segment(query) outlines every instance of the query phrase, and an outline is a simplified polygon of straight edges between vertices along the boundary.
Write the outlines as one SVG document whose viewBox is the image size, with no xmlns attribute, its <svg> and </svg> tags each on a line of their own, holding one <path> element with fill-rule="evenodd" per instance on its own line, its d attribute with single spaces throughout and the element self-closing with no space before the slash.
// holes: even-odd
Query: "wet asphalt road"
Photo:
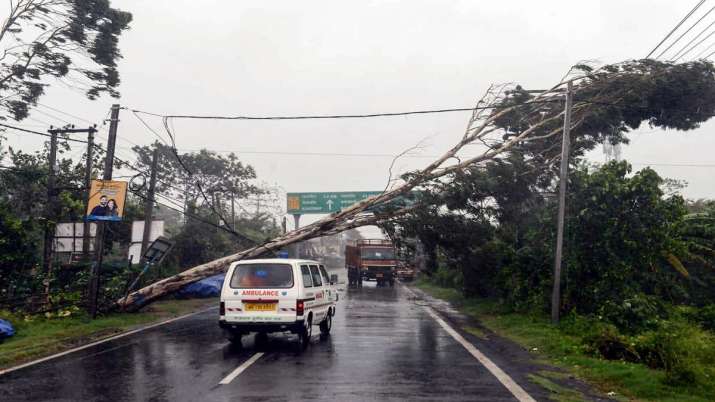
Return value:
<svg viewBox="0 0 715 402">
<path fill-rule="evenodd" d="M 410 300 L 405 288 L 374 288 L 374 283 L 368 283 L 367 288 L 342 293 L 330 338 L 321 339 L 315 326 L 311 345 L 303 352 L 297 351 L 295 336 L 274 334 L 263 344 L 255 344 L 253 335 L 245 338 L 243 348 L 232 347 L 223 337 L 217 325 L 217 308 L 172 323 L 108 342 L 55 359 L 0 376 L 0 401 L 336 401 L 374 401 L 389 400 L 412 401 L 495 401 L 516 399 L 493 376 L 427 314 L 423 307 Z M 220 381 L 259 351 L 265 354 L 227 385 L 219 385 Z"/>
</svg>

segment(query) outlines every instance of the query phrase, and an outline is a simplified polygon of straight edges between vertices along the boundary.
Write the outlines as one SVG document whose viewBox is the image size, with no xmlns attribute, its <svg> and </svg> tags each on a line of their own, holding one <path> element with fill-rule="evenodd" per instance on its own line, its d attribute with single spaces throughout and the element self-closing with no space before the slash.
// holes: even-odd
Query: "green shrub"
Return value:
<svg viewBox="0 0 715 402">
<path fill-rule="evenodd" d="M 652 368 L 665 370 L 667 382 L 674 384 L 708 384 L 712 385 L 715 380 L 715 340 L 714 336 L 687 322 L 678 320 L 663 321 L 657 330 L 648 331 L 632 339 L 641 362 Z"/>
<path fill-rule="evenodd" d="M 715 336 L 684 320 L 664 320 L 659 322 L 655 329 L 649 330 L 637 335 L 627 335 L 620 332 L 616 326 L 581 317 L 568 317 L 561 325 L 561 332 L 573 334 L 580 332 L 586 353 L 610 360 L 619 360 L 643 364 L 651 368 L 665 371 L 666 382 L 673 385 L 692 385 L 715 388 Z"/>
<path fill-rule="evenodd" d="M 632 362 L 637 362 L 639 357 L 630 339 L 626 336 L 621 334 L 615 326 L 607 324 L 601 326 L 598 330 L 588 334 L 583 339 L 587 351 L 594 355 L 602 357 L 608 360 L 620 360 Z"/>
<path fill-rule="evenodd" d="M 715 304 L 711 304 L 696 310 L 694 316 L 695 320 L 700 324 L 702 328 L 715 332 Z"/>
<path fill-rule="evenodd" d="M 599 315 L 605 320 L 615 325 L 620 331 L 630 334 L 636 334 L 648 330 L 652 330 L 658 328 L 660 322 L 668 316 L 667 310 L 660 298 L 643 294 L 637 294 L 620 302 L 606 301 L 599 309 Z"/>
<path fill-rule="evenodd" d="M 463 284 L 463 276 L 461 271 L 451 269 L 444 265 L 440 265 L 435 273 L 434 272 L 433 279 L 434 283 L 440 286 L 444 287 L 457 289 L 461 289 Z"/>
</svg>

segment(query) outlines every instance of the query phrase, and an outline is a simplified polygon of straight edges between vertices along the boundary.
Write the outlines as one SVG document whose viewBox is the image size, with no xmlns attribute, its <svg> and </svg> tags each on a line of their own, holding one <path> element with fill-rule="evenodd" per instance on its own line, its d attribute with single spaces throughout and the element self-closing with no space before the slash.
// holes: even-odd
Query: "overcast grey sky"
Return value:
<svg viewBox="0 0 715 402">
<path fill-rule="evenodd" d="M 160 113 L 234 115 L 328 114 L 367 113 L 471 106 L 491 83 L 517 82 L 528 88 L 543 88 L 558 81 L 572 64 L 587 59 L 608 63 L 642 57 L 695 5 L 695 1 L 650 0 L 558 1 L 346 1 L 112 0 L 113 5 L 134 13 L 132 28 L 121 37 L 122 106 Z M 469 113 L 350 120 L 269 122 L 223 121 L 174 121 L 178 148 L 187 150 L 205 148 L 220 151 L 236 151 L 242 160 L 254 166 L 261 180 L 279 185 L 287 191 L 325 191 L 378 190 L 384 188 L 390 157 L 281 155 L 261 152 L 395 154 L 425 139 L 422 156 L 405 159 L 396 164 L 399 171 L 417 168 L 456 141 L 462 134 Z M 652 166 L 664 176 L 689 181 L 685 196 L 715 198 L 712 176 L 715 171 L 713 124 L 709 123 L 696 131 L 685 133 L 655 131 L 647 127 L 632 136 L 633 144 L 623 149 L 624 158 L 640 164 L 704 164 L 712 167 Z M 95 122 L 106 115 L 112 100 L 87 101 L 81 94 L 55 84 L 40 102 Z M 155 139 L 128 111 L 122 111 L 119 131 L 118 156 L 129 159 L 131 144 L 147 144 Z M 38 147 L 43 139 L 30 136 L 7 134 L 11 145 L 30 150 Z M 35 113 L 20 125 L 41 129 L 44 123 L 64 124 L 48 114 Z M 41 110 L 68 121 L 85 124 L 47 109 Z M 160 131 L 161 119 L 149 118 L 147 122 Z M 600 151 L 590 156 L 598 162 L 604 160 Z"/>
</svg>

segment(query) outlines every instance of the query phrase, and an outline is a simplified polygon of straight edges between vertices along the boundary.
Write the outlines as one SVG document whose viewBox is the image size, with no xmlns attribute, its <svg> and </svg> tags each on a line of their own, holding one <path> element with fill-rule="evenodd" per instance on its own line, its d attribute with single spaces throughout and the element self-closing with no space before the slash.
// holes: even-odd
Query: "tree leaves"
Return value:
<svg viewBox="0 0 715 402">
<path fill-rule="evenodd" d="M 108 0 L 66 0 L 58 2 L 48 2 L 40 0 L 28 0 L 11 4 L 9 22 L 0 31 L 0 41 L 4 48 L 4 63 L 0 65 L 0 111 L 0 116 L 6 115 L 17 120 L 24 119 L 43 94 L 49 78 L 63 79 L 67 85 L 81 88 L 89 99 L 95 99 L 104 93 L 118 97 L 117 88 L 120 82 L 116 63 L 121 57 L 118 44 L 120 34 L 128 28 L 132 18 L 131 14 L 112 8 Z M 16 43 L 2 43 L 13 39 Z M 88 54 L 92 62 L 86 63 Z"/>
</svg>

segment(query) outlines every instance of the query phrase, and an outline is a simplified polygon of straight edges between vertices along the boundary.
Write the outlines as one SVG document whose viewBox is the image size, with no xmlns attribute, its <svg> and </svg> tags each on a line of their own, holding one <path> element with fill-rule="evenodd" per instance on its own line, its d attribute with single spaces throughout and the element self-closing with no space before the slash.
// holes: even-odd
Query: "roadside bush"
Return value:
<svg viewBox="0 0 715 402">
<path fill-rule="evenodd" d="M 463 285 L 463 276 L 461 271 L 451 269 L 441 264 L 436 271 L 433 276 L 433 281 L 439 286 L 458 289 L 461 289 Z"/>
<path fill-rule="evenodd" d="M 665 320 L 659 322 L 657 328 L 646 331 L 638 335 L 627 335 L 620 333 L 617 327 L 611 324 L 593 325 L 594 330 L 582 327 L 584 331 L 583 341 L 586 352 L 610 360 L 619 360 L 643 364 L 653 369 L 664 370 L 667 382 L 674 385 L 695 385 L 715 388 L 715 336 L 683 320 Z"/>
<path fill-rule="evenodd" d="M 710 304 L 710 305 L 697 309 L 694 315 L 695 320 L 701 325 L 701 327 L 707 330 L 715 332 L 715 304 Z"/>
<path fill-rule="evenodd" d="M 663 322 L 658 330 L 648 331 L 632 339 L 641 362 L 652 368 L 665 370 L 666 375 L 666 381 L 672 384 L 698 384 L 714 386 L 715 380 L 715 337 L 684 321 L 671 321 Z"/>
<path fill-rule="evenodd" d="M 587 351 L 596 356 L 602 357 L 608 360 L 620 360 L 632 362 L 638 362 L 639 358 L 638 354 L 631 340 L 626 336 L 621 334 L 614 325 L 607 324 L 600 327 L 596 330 L 586 335 L 583 340 Z"/>
<path fill-rule="evenodd" d="M 662 301 L 658 297 L 641 294 L 637 294 L 633 296 L 625 299 L 621 302 L 616 302 L 609 300 L 602 304 L 599 310 L 599 315 L 605 320 L 613 324 L 622 332 L 630 334 L 634 334 L 642 332 L 646 330 L 652 330 L 657 328 L 660 322 L 668 317 L 667 309 Z"/>
</svg>

